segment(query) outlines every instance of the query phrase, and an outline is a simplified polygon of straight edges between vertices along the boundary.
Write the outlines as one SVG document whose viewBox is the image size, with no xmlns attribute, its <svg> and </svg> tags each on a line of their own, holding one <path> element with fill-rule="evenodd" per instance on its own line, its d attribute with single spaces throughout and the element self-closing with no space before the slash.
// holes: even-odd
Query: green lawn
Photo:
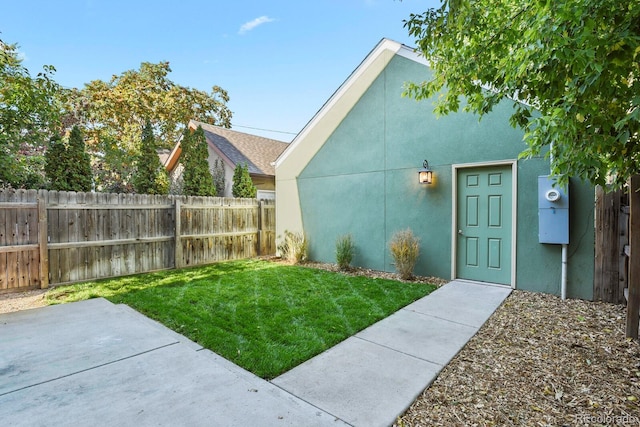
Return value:
<svg viewBox="0 0 640 427">
<path fill-rule="evenodd" d="M 243 260 L 219 263 L 204 267 L 160 272 L 58 287 L 47 293 L 49 303 L 69 302 L 98 297 L 104 297 L 115 303 L 124 303 L 263 378 L 270 379 L 275 377 L 434 290 L 435 286 L 353 276 L 305 267 L 287 265 L 261 260 Z"/>
</svg>

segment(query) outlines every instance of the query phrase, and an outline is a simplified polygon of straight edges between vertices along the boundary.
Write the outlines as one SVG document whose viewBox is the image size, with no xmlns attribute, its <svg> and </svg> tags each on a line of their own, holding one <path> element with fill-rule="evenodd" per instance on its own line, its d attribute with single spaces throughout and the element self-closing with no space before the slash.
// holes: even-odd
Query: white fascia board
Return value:
<svg viewBox="0 0 640 427">
<path fill-rule="evenodd" d="M 415 48 L 410 47 L 405 45 L 401 45 L 401 48 L 395 53 L 398 55 L 416 62 L 429 67 L 431 66 L 430 62 Z"/>
</svg>

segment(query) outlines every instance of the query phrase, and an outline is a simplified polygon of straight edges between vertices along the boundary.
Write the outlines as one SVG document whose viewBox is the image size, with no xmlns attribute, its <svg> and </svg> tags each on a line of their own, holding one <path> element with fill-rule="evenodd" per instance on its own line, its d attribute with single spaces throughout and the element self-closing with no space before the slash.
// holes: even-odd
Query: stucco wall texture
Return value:
<svg viewBox="0 0 640 427">
<path fill-rule="evenodd" d="M 420 238 L 421 253 L 415 270 L 416 274 L 452 278 L 452 232 L 454 165 L 490 163 L 505 160 L 517 160 L 516 175 L 517 190 L 515 288 L 559 294 L 561 277 L 561 246 L 538 243 L 538 218 L 537 177 L 549 173 L 548 158 L 517 159 L 524 147 L 522 131 L 510 127 L 508 120 L 512 110 L 512 102 L 504 102 L 479 121 L 477 116 L 462 111 L 438 118 L 434 115 L 432 100 L 420 101 L 401 96 L 404 82 L 427 80 L 429 71 L 425 65 L 397 54 L 376 78 L 297 177 L 297 183 L 303 228 L 309 239 L 310 257 L 318 261 L 335 262 L 335 240 L 342 235 L 351 233 L 357 247 L 354 265 L 394 272 L 388 245 L 394 232 L 409 228 Z M 592 186 L 573 179 L 570 188 L 570 237 L 568 269 L 568 297 L 589 299 L 593 298 L 594 237 L 594 192 Z M 435 182 L 431 185 L 418 184 L 417 173 L 426 158 L 435 173 Z"/>
</svg>

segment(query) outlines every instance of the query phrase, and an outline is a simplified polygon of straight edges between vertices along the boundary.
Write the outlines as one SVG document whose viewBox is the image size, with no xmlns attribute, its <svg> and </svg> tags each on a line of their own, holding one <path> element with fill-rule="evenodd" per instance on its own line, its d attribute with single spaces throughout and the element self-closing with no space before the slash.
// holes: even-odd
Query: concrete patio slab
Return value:
<svg viewBox="0 0 640 427">
<path fill-rule="evenodd" d="M 208 350 L 195 351 L 200 346 L 125 306 L 116 306 L 101 298 L 81 302 L 0 315 L 0 418 L 2 425 L 15 426 L 52 425 L 135 426 L 214 425 L 237 426 L 255 425 L 276 426 L 336 426 L 345 425 L 342 421 L 242 369 Z"/>
<path fill-rule="evenodd" d="M 176 342 L 183 344 L 192 349 L 198 351 L 203 349 L 203 346 L 190 340 L 186 337 L 170 329 L 158 322 L 150 318 L 143 315 L 125 304 L 119 304 L 115 306 L 119 309 L 123 316 L 130 316 L 135 319 L 135 321 L 144 323 L 148 326 L 165 335 L 172 338 Z"/>
<path fill-rule="evenodd" d="M 47 306 L 42 308 L 0 315 L 0 395 L 5 393 L 70 375 L 88 369 L 176 343 L 176 338 L 168 334 L 148 333 L 148 326 L 141 322 L 132 322 L 130 317 L 123 315 L 119 308 L 106 300 L 99 298 L 71 304 Z"/>
<path fill-rule="evenodd" d="M 259 379 L 252 381 L 244 375 L 239 376 L 219 365 L 205 355 L 181 345 L 172 345 L 146 353 L 15 392 L 0 396 L 0 415 L 3 425 L 91 425 L 136 426 L 162 425 L 167 426 L 291 426 L 312 425 L 316 426 L 339 425 L 334 418 L 264 381 Z"/>
</svg>

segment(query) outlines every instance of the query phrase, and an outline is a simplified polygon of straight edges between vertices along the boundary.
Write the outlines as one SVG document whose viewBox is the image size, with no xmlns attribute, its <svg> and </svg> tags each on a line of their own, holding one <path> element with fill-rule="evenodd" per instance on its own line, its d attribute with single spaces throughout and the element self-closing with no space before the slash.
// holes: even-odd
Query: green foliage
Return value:
<svg viewBox="0 0 640 427">
<path fill-rule="evenodd" d="M 413 276 L 413 271 L 419 255 L 419 242 L 418 238 L 414 236 L 413 232 L 409 228 L 405 230 L 396 232 L 393 236 L 389 245 L 391 254 L 394 260 L 394 264 L 397 271 L 403 280 L 410 280 Z"/>
<path fill-rule="evenodd" d="M 284 265 L 256 259 L 217 263 L 206 267 L 167 271 L 56 287 L 46 294 L 49 302 L 54 303 L 75 301 L 96 297 L 104 297 L 117 304 L 124 303 L 205 347 L 263 378 L 271 379 L 316 355 L 434 290 L 434 286 L 415 283 L 400 284 L 396 281 L 352 276 L 304 267 Z"/>
<path fill-rule="evenodd" d="M 85 149 L 85 145 L 81 130 L 75 125 L 70 134 L 69 139 L 68 148 L 66 153 L 68 164 L 68 182 L 72 191 L 76 191 L 87 192 L 91 190 L 92 184 L 92 172 L 90 158 Z"/>
<path fill-rule="evenodd" d="M 142 132 L 142 139 L 140 153 L 137 158 L 136 165 L 136 170 L 132 182 L 136 192 L 142 194 L 168 194 L 169 188 L 169 181 L 167 172 L 160 162 L 157 152 L 156 144 L 151 123 L 147 121 Z"/>
<path fill-rule="evenodd" d="M 42 186 L 44 177 L 43 176 L 44 152 L 47 140 L 59 130 L 63 91 L 52 78 L 56 68 L 44 65 L 43 71 L 32 77 L 27 69 L 23 66 L 16 45 L 6 44 L 0 39 L 0 187 L 23 187 L 32 188 Z"/>
<path fill-rule="evenodd" d="M 109 82 L 95 80 L 85 85 L 84 89 L 73 94 L 70 110 L 74 112 L 76 119 L 88 125 L 92 129 L 91 138 L 99 138 L 105 132 L 121 141 L 124 147 L 135 148 L 141 139 L 141 130 L 148 119 L 157 131 L 158 146 L 169 149 L 178 140 L 187 123 L 192 119 L 207 123 L 225 127 L 230 127 L 231 112 L 226 105 L 229 99 L 227 92 L 217 86 L 213 87 L 211 93 L 178 85 L 168 78 L 171 69 L 168 62 L 153 63 L 142 62 L 139 70 L 128 70 L 119 75 L 114 75 Z"/>
<path fill-rule="evenodd" d="M 234 170 L 233 180 L 232 193 L 234 197 L 249 198 L 255 198 L 257 194 L 257 189 L 252 180 L 249 173 L 247 164 L 237 164 Z"/>
<path fill-rule="evenodd" d="M 197 196 L 216 196 L 217 191 L 211 174 L 209 170 L 208 156 L 209 156 L 206 139 L 202 127 L 198 125 L 198 128 L 192 133 L 188 128 L 184 131 L 181 143 L 182 151 L 181 158 L 181 162 L 184 168 L 182 188 L 183 194 Z"/>
<path fill-rule="evenodd" d="M 288 230 L 284 230 L 284 238 L 278 248 L 278 252 L 280 253 L 281 257 L 295 264 L 308 260 L 308 240 L 305 234 L 301 232 L 292 232 Z"/>
<path fill-rule="evenodd" d="M 45 155 L 45 166 L 44 168 L 46 176 L 50 184 L 50 188 L 54 190 L 58 190 L 66 188 L 67 182 L 66 162 L 62 160 L 66 158 L 66 153 L 67 147 L 59 135 L 55 135 L 50 140 L 48 148 Z"/>
<path fill-rule="evenodd" d="M 336 241 L 336 259 L 338 266 L 341 270 L 349 270 L 352 261 L 354 256 L 355 250 L 355 246 L 351 234 L 347 234 L 339 237 Z"/>
<path fill-rule="evenodd" d="M 129 70 L 112 77 L 110 81 L 95 80 L 85 85 L 84 89 L 69 91 L 65 124 L 81 124 L 87 134 L 90 151 L 98 155 L 96 165 L 101 172 L 96 171 L 99 189 L 117 188 L 132 191 L 131 181 L 135 168 L 135 161 L 140 153 L 141 132 L 148 118 L 154 131 L 158 148 L 169 148 L 175 144 L 191 119 L 224 127 L 230 127 L 231 112 L 226 104 L 229 100 L 227 92 L 215 85 L 210 92 L 199 90 L 178 85 L 169 79 L 170 68 L 168 62 L 151 63 L 143 62 L 138 70 Z"/>
<path fill-rule="evenodd" d="M 135 151 L 122 148 L 120 142 L 112 136 L 106 136 L 99 141 L 98 148 L 94 153 L 96 160 L 94 164 L 94 172 L 96 179 L 96 187 L 98 191 L 114 193 L 130 193 L 135 192 L 132 183 L 132 174 L 135 168 L 135 164 L 136 156 Z"/>
<path fill-rule="evenodd" d="M 618 0 L 551 1 L 489 0 L 443 1 L 442 7 L 412 16 L 404 23 L 434 70 L 433 79 L 427 82 L 407 84 L 406 93 L 418 99 L 426 99 L 440 93 L 435 110 L 441 115 L 461 109 L 460 96 L 467 97 L 464 109 L 482 115 L 489 113 L 496 104 L 506 98 L 515 98 L 525 101 L 534 108 L 515 101 L 511 124 L 523 128 L 528 147 L 520 157 L 539 156 L 550 146 L 553 157 L 552 173 L 560 177 L 564 184 L 570 175 L 578 176 L 595 184 L 605 184 L 610 175 L 615 187 L 622 185 L 630 176 L 640 172 L 640 2 L 622 2 Z"/>
<path fill-rule="evenodd" d="M 215 159 L 212 173 L 215 189 L 216 187 L 216 194 L 219 198 L 224 196 L 225 186 L 226 185 L 224 164 L 221 159 Z"/>
<path fill-rule="evenodd" d="M 61 191 L 69 191 L 86 192 L 91 191 L 92 185 L 92 172 L 89 155 L 86 153 L 84 141 L 82 133 L 78 127 L 74 126 L 69 136 L 68 142 L 66 144 L 58 137 L 53 137 L 50 141 L 49 149 L 46 154 L 45 172 L 50 182 L 51 189 Z"/>
</svg>

